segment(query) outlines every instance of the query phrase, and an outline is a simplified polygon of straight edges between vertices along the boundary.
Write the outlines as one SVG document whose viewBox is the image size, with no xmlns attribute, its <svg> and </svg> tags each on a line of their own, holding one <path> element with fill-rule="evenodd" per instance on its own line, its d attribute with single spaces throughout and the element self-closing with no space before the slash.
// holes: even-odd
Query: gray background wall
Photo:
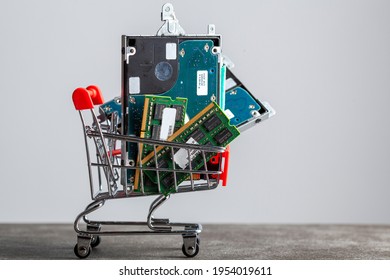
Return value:
<svg viewBox="0 0 390 280">
<path fill-rule="evenodd" d="M 246 132 L 232 144 L 231 166 L 228 187 L 213 191 L 173 196 L 170 202 L 160 213 L 173 219 L 206 222 L 282 223 L 390 223 L 390 164 L 390 121 L 388 110 L 390 99 L 390 1 L 323 0 L 271 1 L 199 1 L 172 1 L 177 15 L 187 33 L 204 33 L 208 23 L 216 24 L 217 32 L 223 35 L 223 50 L 236 64 L 235 72 L 259 99 L 269 101 L 279 113 L 274 118 Z M 84 149 L 80 121 L 71 101 L 71 93 L 76 87 L 98 84 L 108 100 L 120 94 L 120 35 L 125 34 L 154 34 L 160 26 L 160 8 L 165 1 L 0 1 L 0 92 L 1 96 L 0 181 L 0 222 L 71 222 L 90 200 Z M 145 218 L 150 197 L 110 201 L 101 216 L 110 219 Z"/>
</svg>

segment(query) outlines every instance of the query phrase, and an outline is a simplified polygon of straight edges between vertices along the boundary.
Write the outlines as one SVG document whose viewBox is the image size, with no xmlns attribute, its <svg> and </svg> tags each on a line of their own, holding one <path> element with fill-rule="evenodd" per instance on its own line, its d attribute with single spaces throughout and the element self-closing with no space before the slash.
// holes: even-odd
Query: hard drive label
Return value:
<svg viewBox="0 0 390 280">
<path fill-rule="evenodd" d="M 205 70 L 201 70 L 197 71 L 197 95 L 199 96 L 203 96 L 208 95 L 208 72 Z"/>
</svg>

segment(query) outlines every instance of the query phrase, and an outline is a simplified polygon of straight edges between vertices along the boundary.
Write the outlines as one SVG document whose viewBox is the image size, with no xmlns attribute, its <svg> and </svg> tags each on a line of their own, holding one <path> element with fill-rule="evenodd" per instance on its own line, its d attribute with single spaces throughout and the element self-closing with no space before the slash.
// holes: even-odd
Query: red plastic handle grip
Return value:
<svg viewBox="0 0 390 280">
<path fill-rule="evenodd" d="M 86 88 L 79 88 L 75 89 L 72 95 L 72 99 L 76 110 L 78 110 L 93 109 L 94 105 L 99 105 L 104 103 L 104 100 L 101 91 L 98 87 L 94 85 L 91 85 Z"/>
<path fill-rule="evenodd" d="M 227 184 L 228 171 L 229 167 L 230 150 L 230 146 L 227 146 L 225 151 L 222 154 L 223 159 L 224 157 L 224 166 L 222 174 L 221 174 L 222 186 L 226 186 Z"/>
<path fill-rule="evenodd" d="M 223 164 L 223 169 L 220 171 L 222 171 L 220 175 L 217 175 L 213 174 L 212 177 L 215 178 L 220 178 L 218 179 L 222 181 L 222 186 L 226 186 L 227 185 L 227 181 L 229 165 L 230 150 L 230 146 L 227 146 L 224 152 L 219 153 L 212 157 L 209 161 L 209 163 L 214 164 L 212 165 L 219 164 L 220 160 L 222 160 L 224 161 L 220 164 Z"/>
<path fill-rule="evenodd" d="M 114 150 L 112 151 L 112 155 L 115 156 L 121 155 L 121 150 L 119 149 Z"/>
</svg>

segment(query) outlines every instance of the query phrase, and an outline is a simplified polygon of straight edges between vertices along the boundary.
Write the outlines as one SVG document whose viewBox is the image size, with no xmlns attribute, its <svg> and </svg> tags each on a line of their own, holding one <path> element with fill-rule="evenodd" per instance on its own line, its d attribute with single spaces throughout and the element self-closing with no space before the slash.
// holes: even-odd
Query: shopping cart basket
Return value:
<svg viewBox="0 0 390 280">
<path fill-rule="evenodd" d="M 153 217 L 155 210 L 169 199 L 170 195 L 162 192 L 160 181 L 157 179 L 157 192 L 145 192 L 143 177 L 144 172 L 156 172 L 158 178 L 161 172 L 171 172 L 174 176 L 173 189 L 172 193 L 179 193 L 215 189 L 221 180 L 225 186 L 227 173 L 229 150 L 222 147 L 198 145 L 185 143 L 180 143 L 149 139 L 120 134 L 119 123 L 120 116 L 114 113 L 108 118 L 95 113 L 94 105 L 104 104 L 100 90 L 95 86 L 90 86 L 85 89 L 79 88 L 75 90 L 72 97 L 75 107 L 79 112 L 84 133 L 91 197 L 93 201 L 75 218 L 74 227 L 77 234 L 77 243 L 74 248 L 74 253 L 80 258 L 87 258 L 93 247 L 99 246 L 101 236 L 106 235 L 110 236 L 117 235 L 140 235 L 144 234 L 155 235 L 182 235 L 183 239 L 182 251 L 186 257 L 195 257 L 199 251 L 199 235 L 202 230 L 202 225 L 193 223 L 173 223 L 166 219 L 158 219 Z M 87 215 L 99 209 L 104 205 L 106 200 L 113 199 L 137 197 L 154 195 L 158 196 L 151 204 L 145 221 L 101 221 L 88 219 Z M 155 167 L 145 167 L 140 160 L 132 165 L 125 165 L 121 158 L 123 147 L 127 147 L 130 142 L 138 146 L 138 152 L 144 144 L 152 145 L 154 150 Z M 191 160 L 187 169 L 176 169 L 173 160 L 174 152 L 183 148 L 188 154 L 188 159 L 193 151 L 201 154 L 203 159 L 203 169 L 199 170 L 192 169 Z M 164 147 L 171 152 L 172 164 L 173 168 L 161 168 L 157 163 L 156 147 Z M 122 183 L 128 169 L 139 170 L 140 174 L 140 187 L 136 190 L 132 187 Z M 206 159 L 209 154 L 213 154 L 214 167 L 210 170 Z M 187 180 L 179 184 L 176 179 L 179 173 L 187 174 Z M 144 230 L 129 230 L 129 228 L 143 226 Z M 126 226 L 126 230 L 118 230 L 118 226 Z M 117 226 L 114 230 L 108 228 L 113 226 Z M 91 160 L 96 154 L 96 161 Z M 87 118 L 91 120 L 87 125 Z"/>
</svg>

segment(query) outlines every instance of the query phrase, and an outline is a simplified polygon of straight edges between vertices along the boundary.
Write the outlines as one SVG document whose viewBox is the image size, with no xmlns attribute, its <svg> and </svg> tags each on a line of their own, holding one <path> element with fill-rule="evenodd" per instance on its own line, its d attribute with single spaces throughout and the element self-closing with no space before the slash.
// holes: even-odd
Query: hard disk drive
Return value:
<svg viewBox="0 0 390 280">
<path fill-rule="evenodd" d="M 241 132 L 267 119 L 275 113 L 268 103 L 262 102 L 255 98 L 237 77 L 232 73 L 231 69 L 234 65 L 222 52 L 222 42 L 221 35 L 215 34 L 215 25 L 209 24 L 205 34 L 186 34 L 175 15 L 172 4 L 168 3 L 163 6 L 161 16 L 163 24 L 155 36 L 122 36 L 121 60 L 122 68 L 122 96 L 107 102 L 100 107 L 103 114 L 108 116 L 115 111 L 120 117 L 121 134 L 139 137 L 146 134 L 142 127 L 142 121 L 144 117 L 145 96 L 152 95 L 174 99 L 187 98 L 184 123 L 192 119 L 211 102 L 217 103 L 230 120 L 230 125 L 234 126 Z M 122 161 L 124 165 L 134 166 L 139 159 L 139 148 L 136 144 L 128 143 L 122 147 Z M 134 170 L 127 170 L 126 181 L 122 181 L 123 185 L 128 185 L 133 189 L 136 175 Z M 159 124 L 147 128 L 146 135 L 153 135 L 152 131 L 167 131 Z M 154 133 L 156 139 L 161 139 Z"/>
</svg>

